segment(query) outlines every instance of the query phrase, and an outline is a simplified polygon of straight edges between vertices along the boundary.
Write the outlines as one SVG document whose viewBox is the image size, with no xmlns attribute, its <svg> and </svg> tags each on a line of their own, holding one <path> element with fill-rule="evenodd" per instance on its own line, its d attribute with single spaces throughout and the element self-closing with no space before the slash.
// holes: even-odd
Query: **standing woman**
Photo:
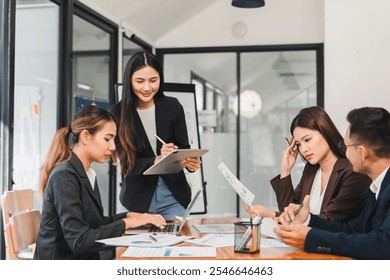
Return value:
<svg viewBox="0 0 390 280">
<path fill-rule="evenodd" d="M 182 170 L 178 174 L 155 175 L 144 176 L 143 172 L 173 150 L 180 148 L 190 148 L 183 107 L 176 98 L 164 96 L 162 86 L 164 82 L 162 69 L 157 59 L 153 54 L 146 52 L 138 52 L 129 59 L 124 72 L 122 100 L 113 106 L 112 110 L 118 121 L 118 156 L 120 160 L 122 174 L 124 175 L 124 181 L 120 194 L 120 202 L 130 211 L 159 213 L 167 220 L 173 220 L 176 215 L 183 216 L 185 210 L 191 199 L 191 189 Z M 189 172 L 193 172 L 199 169 L 201 163 L 198 158 L 188 158 L 182 162 Z M 156 140 L 156 134 L 167 144 L 163 144 Z"/>
<path fill-rule="evenodd" d="M 33 259 L 99 259 L 99 252 L 105 249 L 103 245 L 94 241 L 101 239 L 117 237 L 123 234 L 125 229 L 136 227 L 150 223 L 161 227 L 165 226 L 165 220 L 159 215 L 154 215 L 135 213 L 124 213 L 109 217 L 103 217 L 103 209 L 95 172 L 91 167 L 92 162 L 102 163 L 109 159 L 115 150 L 114 140 L 116 133 L 116 127 L 113 115 L 107 111 L 95 106 L 86 106 L 76 114 L 70 126 L 58 130 L 53 141 L 46 160 L 41 168 L 40 189 L 43 195 L 42 218 Z"/>
<path fill-rule="evenodd" d="M 279 211 L 283 212 L 290 203 L 300 204 L 306 195 L 310 194 L 310 209 L 313 214 L 330 221 L 343 222 L 357 217 L 365 204 L 371 180 L 366 175 L 355 173 L 350 162 L 345 155 L 345 147 L 342 146 L 343 138 L 326 112 L 321 107 L 313 106 L 302 110 L 292 121 L 290 129 L 292 137 L 287 148 L 283 151 L 280 174 L 270 181 L 276 195 Z M 301 179 L 295 189 L 291 179 L 291 171 L 295 164 L 298 153 L 302 156 L 306 163 Z M 246 205 L 246 209 L 249 213 L 267 217 L 275 217 L 278 213 L 260 205 L 250 209 Z"/>
</svg>

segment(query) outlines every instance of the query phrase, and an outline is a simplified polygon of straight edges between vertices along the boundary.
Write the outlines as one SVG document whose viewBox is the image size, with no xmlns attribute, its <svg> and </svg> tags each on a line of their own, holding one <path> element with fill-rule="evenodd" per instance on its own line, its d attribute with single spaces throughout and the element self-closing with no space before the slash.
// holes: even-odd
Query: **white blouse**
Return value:
<svg viewBox="0 0 390 280">
<path fill-rule="evenodd" d="M 142 123 L 151 146 L 156 155 L 157 155 L 156 146 L 157 148 L 157 142 L 155 137 L 156 131 L 155 110 L 155 105 L 153 104 L 154 105 L 149 108 L 144 110 L 137 109 L 137 111 Z"/>
<path fill-rule="evenodd" d="M 90 182 L 92 188 L 94 191 L 96 176 L 96 172 L 91 168 L 93 167 L 89 167 L 88 171 L 87 169 L 86 172 L 86 173 Z"/>
<path fill-rule="evenodd" d="M 321 173 L 321 168 L 318 168 L 317 172 L 314 179 L 310 194 L 310 202 L 309 204 L 310 208 L 310 212 L 315 215 L 316 215 L 320 214 L 322 202 L 323 202 L 324 194 L 326 190 L 327 186 L 327 181 L 323 191 L 320 195 L 321 189 L 321 177 L 322 171 Z"/>
</svg>

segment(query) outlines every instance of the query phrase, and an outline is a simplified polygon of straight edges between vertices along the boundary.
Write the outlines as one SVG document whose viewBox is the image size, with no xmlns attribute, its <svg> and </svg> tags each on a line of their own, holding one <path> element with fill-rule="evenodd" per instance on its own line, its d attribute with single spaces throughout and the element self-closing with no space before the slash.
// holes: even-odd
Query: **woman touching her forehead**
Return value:
<svg viewBox="0 0 390 280">
<path fill-rule="evenodd" d="M 300 204 L 306 195 L 310 194 L 310 209 L 312 213 L 324 219 L 339 222 L 347 221 L 358 216 L 365 203 L 371 181 L 366 175 L 355 173 L 350 162 L 345 155 L 345 148 L 342 136 L 324 109 L 316 106 L 302 109 L 292 122 L 290 129 L 292 136 L 287 147 L 283 152 L 280 170 L 280 174 L 271 180 L 271 184 L 275 192 L 280 213 L 291 203 Z M 300 182 L 294 188 L 291 178 L 291 171 L 295 164 L 298 154 L 300 154 L 306 163 Z M 257 214 L 266 217 L 276 217 L 278 213 L 260 204 L 251 209 L 245 205 L 247 211 L 253 215 Z"/>
</svg>

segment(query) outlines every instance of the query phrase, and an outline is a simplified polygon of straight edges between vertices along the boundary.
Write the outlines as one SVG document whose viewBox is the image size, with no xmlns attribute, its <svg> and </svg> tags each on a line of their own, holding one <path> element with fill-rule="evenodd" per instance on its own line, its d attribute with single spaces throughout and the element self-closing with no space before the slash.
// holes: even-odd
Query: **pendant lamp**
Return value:
<svg viewBox="0 0 390 280">
<path fill-rule="evenodd" d="M 255 8 L 262 7 L 265 5 L 265 1 L 263 0 L 232 0 L 232 6 L 240 8 Z"/>
</svg>

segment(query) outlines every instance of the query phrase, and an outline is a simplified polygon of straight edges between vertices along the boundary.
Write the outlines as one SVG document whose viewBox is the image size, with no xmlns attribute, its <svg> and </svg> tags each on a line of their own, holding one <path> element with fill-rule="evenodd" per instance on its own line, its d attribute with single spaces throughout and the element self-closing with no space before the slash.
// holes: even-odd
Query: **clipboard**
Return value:
<svg viewBox="0 0 390 280">
<path fill-rule="evenodd" d="M 184 167 L 181 162 L 183 160 L 187 158 L 199 158 L 210 150 L 207 149 L 178 149 L 174 150 L 152 166 L 145 171 L 142 175 L 152 175 L 169 174 L 173 174 L 177 173 L 183 169 Z"/>
</svg>

